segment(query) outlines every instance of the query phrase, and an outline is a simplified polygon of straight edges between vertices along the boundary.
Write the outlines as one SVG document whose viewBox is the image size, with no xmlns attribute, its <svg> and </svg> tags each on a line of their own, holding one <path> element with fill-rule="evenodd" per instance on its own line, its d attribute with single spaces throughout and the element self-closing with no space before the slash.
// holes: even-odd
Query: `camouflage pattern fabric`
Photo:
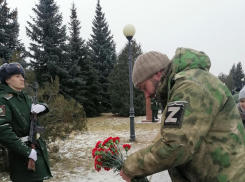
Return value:
<svg viewBox="0 0 245 182">
<path fill-rule="evenodd" d="M 157 91 L 157 98 L 161 103 L 166 106 L 162 116 L 161 129 L 161 138 L 153 144 L 134 153 L 128 157 L 123 166 L 123 172 L 128 176 L 132 178 L 136 176 L 145 176 L 165 170 L 169 170 L 169 173 L 173 182 L 245 182 L 245 137 L 243 125 L 235 103 L 229 90 L 217 77 L 208 72 L 211 65 L 209 58 L 205 53 L 185 48 L 178 48 L 171 64 L 163 75 Z"/>
</svg>

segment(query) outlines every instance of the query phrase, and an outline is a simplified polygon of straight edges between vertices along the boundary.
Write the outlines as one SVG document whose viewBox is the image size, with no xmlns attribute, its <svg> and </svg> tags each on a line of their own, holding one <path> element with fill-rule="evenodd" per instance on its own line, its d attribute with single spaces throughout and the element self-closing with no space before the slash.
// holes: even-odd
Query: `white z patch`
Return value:
<svg viewBox="0 0 245 182">
<path fill-rule="evenodd" d="M 168 117 L 167 117 L 165 122 L 168 123 L 169 122 L 176 123 L 177 122 L 177 118 L 174 118 L 174 115 L 182 108 L 180 107 L 169 107 L 168 110 L 168 112 L 171 112 Z"/>
<path fill-rule="evenodd" d="M 182 121 L 184 116 L 184 114 L 186 107 L 187 102 L 185 101 L 174 101 L 176 102 L 172 102 L 167 105 L 167 111 L 165 116 L 164 125 L 166 127 L 177 127 L 181 128 Z"/>
</svg>

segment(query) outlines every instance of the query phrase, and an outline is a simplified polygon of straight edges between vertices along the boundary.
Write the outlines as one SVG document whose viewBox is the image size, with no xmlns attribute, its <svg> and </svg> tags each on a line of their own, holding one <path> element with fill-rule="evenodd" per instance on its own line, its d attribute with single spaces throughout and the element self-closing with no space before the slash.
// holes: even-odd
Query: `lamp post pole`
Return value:
<svg viewBox="0 0 245 182">
<path fill-rule="evenodd" d="M 241 79 L 242 83 L 242 89 L 244 85 L 243 81 L 244 83 L 244 78 Z"/>
<path fill-rule="evenodd" d="M 135 117 L 134 114 L 133 97 L 133 91 L 132 74 L 132 67 L 131 50 L 131 41 L 135 33 L 135 29 L 133 25 L 129 24 L 124 27 L 123 32 L 127 39 L 128 39 L 129 55 L 129 59 L 128 57 L 129 63 L 129 78 L 130 96 L 130 109 L 129 113 L 130 121 L 130 141 L 135 141 L 136 137 L 135 136 L 134 117 Z"/>
</svg>

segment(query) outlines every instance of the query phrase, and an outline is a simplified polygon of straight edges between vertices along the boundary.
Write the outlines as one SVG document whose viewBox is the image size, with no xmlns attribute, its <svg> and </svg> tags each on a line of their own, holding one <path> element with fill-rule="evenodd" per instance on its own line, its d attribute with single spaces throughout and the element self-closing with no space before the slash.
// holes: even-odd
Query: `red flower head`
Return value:
<svg viewBox="0 0 245 182">
<path fill-rule="evenodd" d="M 95 152 L 95 156 L 98 155 L 102 155 L 105 150 L 102 148 L 98 148 Z"/>
<path fill-rule="evenodd" d="M 101 148 L 102 146 L 102 141 L 98 141 L 95 146 L 95 148 Z"/>
<path fill-rule="evenodd" d="M 104 166 L 104 170 L 108 171 L 112 168 L 105 167 Z"/>
<path fill-rule="evenodd" d="M 105 146 L 108 142 L 108 140 L 107 139 L 103 141 L 102 146 Z"/>
<path fill-rule="evenodd" d="M 113 143 L 114 142 L 118 145 L 120 141 L 120 138 L 118 137 L 114 137 L 113 139 Z"/>
<path fill-rule="evenodd" d="M 95 162 L 94 165 L 95 169 L 99 172 L 101 170 L 102 162 Z"/>
<path fill-rule="evenodd" d="M 95 163 L 101 162 L 102 156 L 101 155 L 97 155 L 95 158 Z"/>
<path fill-rule="evenodd" d="M 109 137 L 105 140 L 103 141 L 102 146 L 108 146 L 109 147 L 112 143 L 113 145 L 113 138 L 111 136 Z"/>
<path fill-rule="evenodd" d="M 92 149 L 92 155 L 94 159 L 95 157 L 95 153 L 97 150 L 97 148 L 93 148 L 95 149 Z"/>
<path fill-rule="evenodd" d="M 126 144 L 124 144 L 123 147 L 125 150 L 126 151 L 130 150 L 131 146 L 132 145 Z"/>
</svg>

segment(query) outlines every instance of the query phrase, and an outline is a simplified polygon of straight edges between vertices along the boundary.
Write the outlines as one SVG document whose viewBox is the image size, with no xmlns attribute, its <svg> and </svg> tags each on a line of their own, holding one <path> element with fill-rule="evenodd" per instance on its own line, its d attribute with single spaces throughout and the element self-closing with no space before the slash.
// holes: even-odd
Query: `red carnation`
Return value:
<svg viewBox="0 0 245 182">
<path fill-rule="evenodd" d="M 99 172 L 101 170 L 102 162 L 95 162 L 94 165 L 95 169 Z"/>
<path fill-rule="evenodd" d="M 123 147 L 125 151 L 126 155 L 127 156 L 123 156 L 123 154 L 121 151 L 121 144 L 119 147 L 120 138 L 118 137 L 114 137 L 114 138 L 110 136 L 104 140 L 100 141 L 97 142 L 94 149 L 92 149 L 92 155 L 94 159 L 94 166 L 95 170 L 99 172 L 102 168 L 106 171 L 108 171 L 112 169 L 114 172 L 119 172 L 122 168 L 123 164 L 125 160 L 128 156 L 127 154 L 131 147 L 131 145 L 129 144 L 124 144 Z M 139 177 L 139 179 L 133 181 L 140 182 L 138 181 L 145 182 L 149 182 L 149 180 L 145 177 Z"/>
<path fill-rule="evenodd" d="M 113 143 L 114 141 L 117 145 L 120 141 L 120 138 L 118 137 L 114 137 L 113 139 Z"/>
<path fill-rule="evenodd" d="M 112 168 L 105 167 L 104 166 L 104 170 L 108 171 Z"/>
<path fill-rule="evenodd" d="M 99 148 L 102 147 L 101 143 L 102 145 L 102 141 L 98 141 L 95 146 L 95 148 Z"/>
<path fill-rule="evenodd" d="M 101 155 L 97 155 L 95 158 L 95 163 L 101 162 L 102 156 Z"/>
<path fill-rule="evenodd" d="M 107 139 L 103 141 L 102 146 L 105 146 L 108 142 L 108 140 Z"/>
<path fill-rule="evenodd" d="M 113 144 L 113 138 L 111 136 L 106 139 L 110 144 Z"/>
<path fill-rule="evenodd" d="M 97 148 L 93 148 L 95 149 L 92 149 L 92 155 L 94 159 L 95 157 L 95 153 L 97 150 Z"/>
<path fill-rule="evenodd" d="M 130 150 L 131 146 L 132 145 L 126 144 L 124 144 L 123 147 L 125 150 L 126 151 Z"/>
</svg>

